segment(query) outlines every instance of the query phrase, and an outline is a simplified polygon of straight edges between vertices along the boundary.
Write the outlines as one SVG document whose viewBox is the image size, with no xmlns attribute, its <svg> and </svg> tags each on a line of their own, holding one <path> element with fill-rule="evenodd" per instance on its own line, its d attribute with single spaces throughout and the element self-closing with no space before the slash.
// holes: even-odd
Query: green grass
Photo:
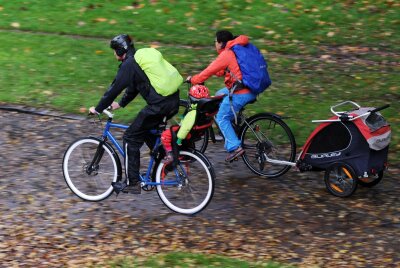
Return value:
<svg viewBox="0 0 400 268">
<path fill-rule="evenodd" d="M 285 267 L 287 268 L 291 267 L 271 262 L 263 263 L 248 262 L 246 261 L 220 256 L 199 254 L 183 253 L 169 253 L 167 254 L 158 254 L 152 257 L 144 259 L 126 258 L 117 259 L 110 263 L 110 267 L 130 268 L 131 267 L 151 267 L 155 268 L 174 267 L 187 268 L 192 267 L 201 268 L 199 267 L 218 268 L 222 267 L 227 268 L 281 268 Z"/>
<path fill-rule="evenodd" d="M 249 0 L 245 1 L 202 1 L 190 2 L 173 0 L 155 1 L 107 1 L 95 2 L 87 0 L 77 1 L 45 0 L 18 0 L 2 2 L 0 14 L 0 28 L 13 29 L 93 36 L 112 37 L 117 32 L 131 32 L 136 39 L 146 42 L 160 41 L 172 44 L 213 45 L 213 33 L 220 28 L 232 29 L 236 33 L 245 33 L 257 40 L 259 46 L 275 51 L 303 53 L 317 52 L 315 45 L 323 44 L 334 45 L 360 45 L 384 47 L 391 50 L 399 51 L 399 35 L 397 34 L 399 23 L 398 2 L 389 0 L 359 1 L 288 1 L 284 0 L 266 1 Z"/>
</svg>

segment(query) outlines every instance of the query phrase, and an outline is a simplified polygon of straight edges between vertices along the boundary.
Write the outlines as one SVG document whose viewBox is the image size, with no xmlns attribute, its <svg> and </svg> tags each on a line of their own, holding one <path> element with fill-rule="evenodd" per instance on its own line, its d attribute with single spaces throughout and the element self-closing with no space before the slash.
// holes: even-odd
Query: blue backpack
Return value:
<svg viewBox="0 0 400 268">
<path fill-rule="evenodd" d="M 267 69 L 268 67 L 267 63 L 258 48 L 250 43 L 245 46 L 237 45 L 233 46 L 232 49 L 236 56 L 237 61 L 242 74 L 242 84 L 249 88 L 254 94 L 260 94 L 272 84 L 271 80 Z"/>
</svg>

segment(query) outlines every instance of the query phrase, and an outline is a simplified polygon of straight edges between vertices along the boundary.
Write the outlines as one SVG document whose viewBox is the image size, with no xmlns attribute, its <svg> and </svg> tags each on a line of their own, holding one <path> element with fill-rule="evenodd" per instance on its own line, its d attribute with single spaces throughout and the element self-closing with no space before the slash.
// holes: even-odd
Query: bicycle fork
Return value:
<svg viewBox="0 0 400 268">
<path fill-rule="evenodd" d="M 93 172 L 95 173 L 93 175 L 97 175 L 97 172 L 99 168 L 99 164 L 104 154 L 104 150 L 105 151 L 103 147 L 105 143 L 105 140 L 101 140 L 98 146 L 95 154 L 91 162 L 86 168 L 86 172 L 88 175 L 92 175 Z"/>
</svg>

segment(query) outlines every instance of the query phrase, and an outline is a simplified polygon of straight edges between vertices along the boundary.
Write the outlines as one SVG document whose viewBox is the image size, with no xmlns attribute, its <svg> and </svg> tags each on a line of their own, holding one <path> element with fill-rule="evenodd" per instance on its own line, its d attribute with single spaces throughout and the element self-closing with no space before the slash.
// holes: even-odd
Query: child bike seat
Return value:
<svg viewBox="0 0 400 268">
<path fill-rule="evenodd" d="M 215 96 L 208 98 L 203 98 L 198 101 L 197 106 L 197 111 L 198 113 L 207 114 L 213 114 L 217 112 L 219 108 L 219 106 L 223 99 L 225 95 L 221 95 L 219 96 Z"/>
</svg>

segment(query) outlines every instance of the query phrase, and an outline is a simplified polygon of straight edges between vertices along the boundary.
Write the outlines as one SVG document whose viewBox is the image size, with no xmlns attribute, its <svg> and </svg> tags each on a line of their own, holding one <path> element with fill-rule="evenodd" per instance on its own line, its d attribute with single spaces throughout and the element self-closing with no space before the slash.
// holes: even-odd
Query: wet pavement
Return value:
<svg viewBox="0 0 400 268">
<path fill-rule="evenodd" d="M 97 203 L 84 202 L 74 195 L 64 183 L 61 165 L 63 154 L 69 143 L 81 136 L 98 135 L 99 131 L 86 120 L 77 118 L 68 119 L 51 112 L 46 111 L 40 115 L 0 110 L 1 133 L 0 138 L 0 267 L 84 267 L 94 263 L 104 267 L 112 258 L 119 256 L 145 256 L 172 251 L 187 251 L 222 255 L 255 261 L 273 260 L 301 267 L 400 267 L 400 189 L 398 185 L 400 170 L 394 167 L 387 171 L 381 183 L 372 188 L 359 187 L 352 197 L 342 199 L 327 193 L 321 172 L 300 173 L 293 169 L 279 179 L 264 179 L 256 176 L 240 161 L 229 164 L 224 162 L 225 153 L 221 143 L 211 144 L 207 152 L 217 174 L 214 197 L 207 208 L 196 216 L 184 216 L 171 212 L 160 201 L 156 192 L 146 192 L 138 196 L 122 194 Z M 145 148 L 142 156 L 148 155 Z M 57 116 L 45 116 L 52 113 Z"/>
</svg>

